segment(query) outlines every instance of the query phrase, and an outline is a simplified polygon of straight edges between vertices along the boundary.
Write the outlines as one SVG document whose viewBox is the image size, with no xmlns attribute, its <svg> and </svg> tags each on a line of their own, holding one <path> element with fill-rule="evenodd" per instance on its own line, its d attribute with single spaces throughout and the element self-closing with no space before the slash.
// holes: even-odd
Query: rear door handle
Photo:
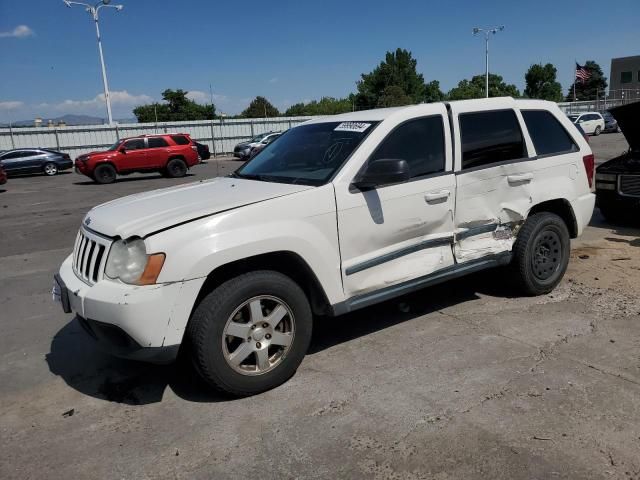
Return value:
<svg viewBox="0 0 640 480">
<path fill-rule="evenodd" d="M 430 193 L 426 194 L 424 198 L 427 203 L 432 203 L 448 199 L 450 195 L 450 191 L 448 190 L 442 190 L 442 191 Z"/>
<path fill-rule="evenodd" d="M 524 173 L 526 174 L 515 175 L 511 175 L 507 176 L 507 179 L 509 183 L 526 183 L 530 182 L 533 178 L 533 174 L 531 173 Z"/>
</svg>

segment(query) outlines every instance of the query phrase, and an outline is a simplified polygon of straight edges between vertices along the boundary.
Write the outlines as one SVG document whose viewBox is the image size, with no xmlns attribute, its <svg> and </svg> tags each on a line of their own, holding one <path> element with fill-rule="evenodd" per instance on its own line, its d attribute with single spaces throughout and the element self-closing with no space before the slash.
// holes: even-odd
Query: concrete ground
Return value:
<svg viewBox="0 0 640 480">
<path fill-rule="evenodd" d="M 459 479 L 640 478 L 640 230 L 606 225 L 597 211 L 583 237 L 574 243 L 569 270 L 562 284 L 549 296 L 520 298 L 499 270 L 479 274 L 317 325 L 311 350 L 295 376 L 280 388 L 248 399 L 230 400 L 203 391 L 184 370 L 174 366 L 159 367 L 114 359 L 95 350 L 77 323 L 50 300 L 52 276 L 71 248 L 83 214 L 93 205 L 124 195 L 231 172 L 240 163 L 221 159 L 194 168 L 192 176 L 178 181 L 152 176 L 135 175 L 101 187 L 76 174 L 14 178 L 0 190 L 0 477 L 4 479 L 51 478 L 292 478 Z M 622 136 L 613 134 L 590 139 L 599 161 L 611 157 L 626 149 Z"/>
</svg>

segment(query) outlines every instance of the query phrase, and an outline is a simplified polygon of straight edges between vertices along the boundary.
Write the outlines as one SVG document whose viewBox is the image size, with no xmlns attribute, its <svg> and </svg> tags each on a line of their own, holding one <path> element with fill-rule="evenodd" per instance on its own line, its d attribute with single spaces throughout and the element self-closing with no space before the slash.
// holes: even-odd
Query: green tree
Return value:
<svg viewBox="0 0 640 480">
<path fill-rule="evenodd" d="M 352 111 L 354 97 L 352 93 L 348 98 L 338 99 L 331 97 L 322 97 L 319 101 L 313 100 L 307 103 L 297 103 L 288 108 L 285 113 L 286 116 L 301 116 L 324 115 L 332 115 Z"/>
<path fill-rule="evenodd" d="M 414 103 L 409 95 L 406 94 L 402 88 L 396 85 L 390 85 L 384 89 L 383 93 L 378 99 L 377 107 L 391 107 L 407 105 Z"/>
<path fill-rule="evenodd" d="M 441 91 L 439 81 L 433 80 L 425 85 L 425 95 L 424 102 L 429 103 L 443 101 L 447 96 Z"/>
<path fill-rule="evenodd" d="M 163 103 L 155 102 L 151 104 L 138 106 L 134 108 L 133 112 L 139 123 L 149 123 L 157 121 L 162 122 L 196 120 L 207 120 L 215 118 L 215 107 L 213 104 L 203 105 L 197 103 L 187 97 L 188 92 L 181 89 L 173 90 L 169 88 L 162 92 Z"/>
<path fill-rule="evenodd" d="M 266 98 L 261 96 L 257 96 L 241 114 L 241 117 L 250 118 L 278 117 L 280 113 L 277 108 L 272 105 Z"/>
<path fill-rule="evenodd" d="M 547 100 L 557 102 L 562 101 L 563 97 L 561 84 L 556 80 L 557 70 L 552 64 L 548 63 L 546 65 L 538 64 L 531 65 L 525 75 L 526 86 L 524 91 L 524 95 L 530 98 Z"/>
<path fill-rule="evenodd" d="M 607 78 L 605 77 L 601 68 L 595 61 L 590 60 L 585 63 L 584 67 L 591 75 L 587 80 L 583 82 L 579 80 L 575 81 L 575 91 L 577 100 L 595 100 L 598 95 L 603 95 L 608 85 Z M 568 101 L 574 100 L 574 85 L 572 84 L 569 89 L 566 99 Z"/>
<path fill-rule="evenodd" d="M 423 75 L 416 72 L 417 62 L 408 50 L 398 48 L 395 52 L 387 52 L 384 60 L 370 73 L 361 75 L 361 79 L 357 84 L 358 93 L 356 99 L 356 104 L 359 109 L 371 108 L 380 105 L 383 95 L 382 103 L 388 102 L 390 98 L 389 93 L 393 91 L 395 100 L 402 99 L 408 103 L 418 103 L 425 100 L 425 84 Z M 387 92 L 387 88 L 393 86 L 400 88 Z M 401 90 L 403 94 L 397 95 Z"/>
<path fill-rule="evenodd" d="M 459 82 L 458 86 L 450 90 L 447 96 L 448 100 L 461 100 L 466 99 L 481 98 L 485 97 L 485 74 L 473 76 L 471 80 L 465 79 Z M 515 98 L 520 96 L 520 92 L 515 85 L 505 83 L 502 76 L 495 74 L 489 74 L 489 97 L 511 96 Z"/>
</svg>

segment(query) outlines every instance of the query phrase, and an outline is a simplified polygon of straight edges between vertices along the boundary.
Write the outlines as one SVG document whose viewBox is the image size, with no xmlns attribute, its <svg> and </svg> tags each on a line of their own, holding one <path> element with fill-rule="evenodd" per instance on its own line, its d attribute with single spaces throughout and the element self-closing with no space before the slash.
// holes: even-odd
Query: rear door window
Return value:
<svg viewBox="0 0 640 480">
<path fill-rule="evenodd" d="M 174 142 L 178 145 L 188 145 L 190 142 L 188 138 L 182 135 L 172 135 L 171 137 Z"/>
<path fill-rule="evenodd" d="M 380 159 L 405 159 L 409 165 L 411 178 L 415 178 L 444 171 L 445 167 L 444 132 L 442 116 L 438 115 L 408 121 L 400 125 L 387 136 L 372 156 L 369 161 Z"/>
<path fill-rule="evenodd" d="M 123 146 L 127 150 L 137 150 L 144 149 L 146 148 L 145 141 L 145 140 L 141 138 L 139 139 L 132 139 L 125 142 Z"/>
<path fill-rule="evenodd" d="M 513 110 L 500 110 L 494 111 L 467 113 L 460 114 L 459 119 L 461 135 L 462 153 L 462 169 L 477 168 L 495 163 L 521 159 L 527 156 L 525 145 L 517 116 Z"/>
<path fill-rule="evenodd" d="M 523 110 L 522 113 L 526 126 L 534 145 L 537 155 L 546 155 L 573 152 L 579 149 L 571 137 L 553 114 L 544 110 Z"/>
<path fill-rule="evenodd" d="M 148 140 L 148 148 L 158 148 L 165 147 L 169 146 L 165 139 L 161 137 L 149 137 Z"/>
</svg>

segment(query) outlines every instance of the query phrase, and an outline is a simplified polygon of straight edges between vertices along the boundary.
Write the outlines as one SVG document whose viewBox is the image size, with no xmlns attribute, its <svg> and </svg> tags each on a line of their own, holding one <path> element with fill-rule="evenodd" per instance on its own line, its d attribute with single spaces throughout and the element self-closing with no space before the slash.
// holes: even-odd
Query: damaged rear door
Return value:
<svg viewBox="0 0 640 480">
<path fill-rule="evenodd" d="M 524 134 L 523 119 L 512 99 L 505 99 L 498 110 L 494 102 L 490 110 L 479 101 L 457 102 L 451 104 L 450 111 L 454 131 L 456 180 L 457 184 L 455 215 L 455 236 L 454 253 L 458 264 L 495 254 L 511 251 L 516 233 L 532 203 L 532 184 L 534 180 L 534 159 L 528 156 L 533 150 L 530 139 Z"/>
</svg>

